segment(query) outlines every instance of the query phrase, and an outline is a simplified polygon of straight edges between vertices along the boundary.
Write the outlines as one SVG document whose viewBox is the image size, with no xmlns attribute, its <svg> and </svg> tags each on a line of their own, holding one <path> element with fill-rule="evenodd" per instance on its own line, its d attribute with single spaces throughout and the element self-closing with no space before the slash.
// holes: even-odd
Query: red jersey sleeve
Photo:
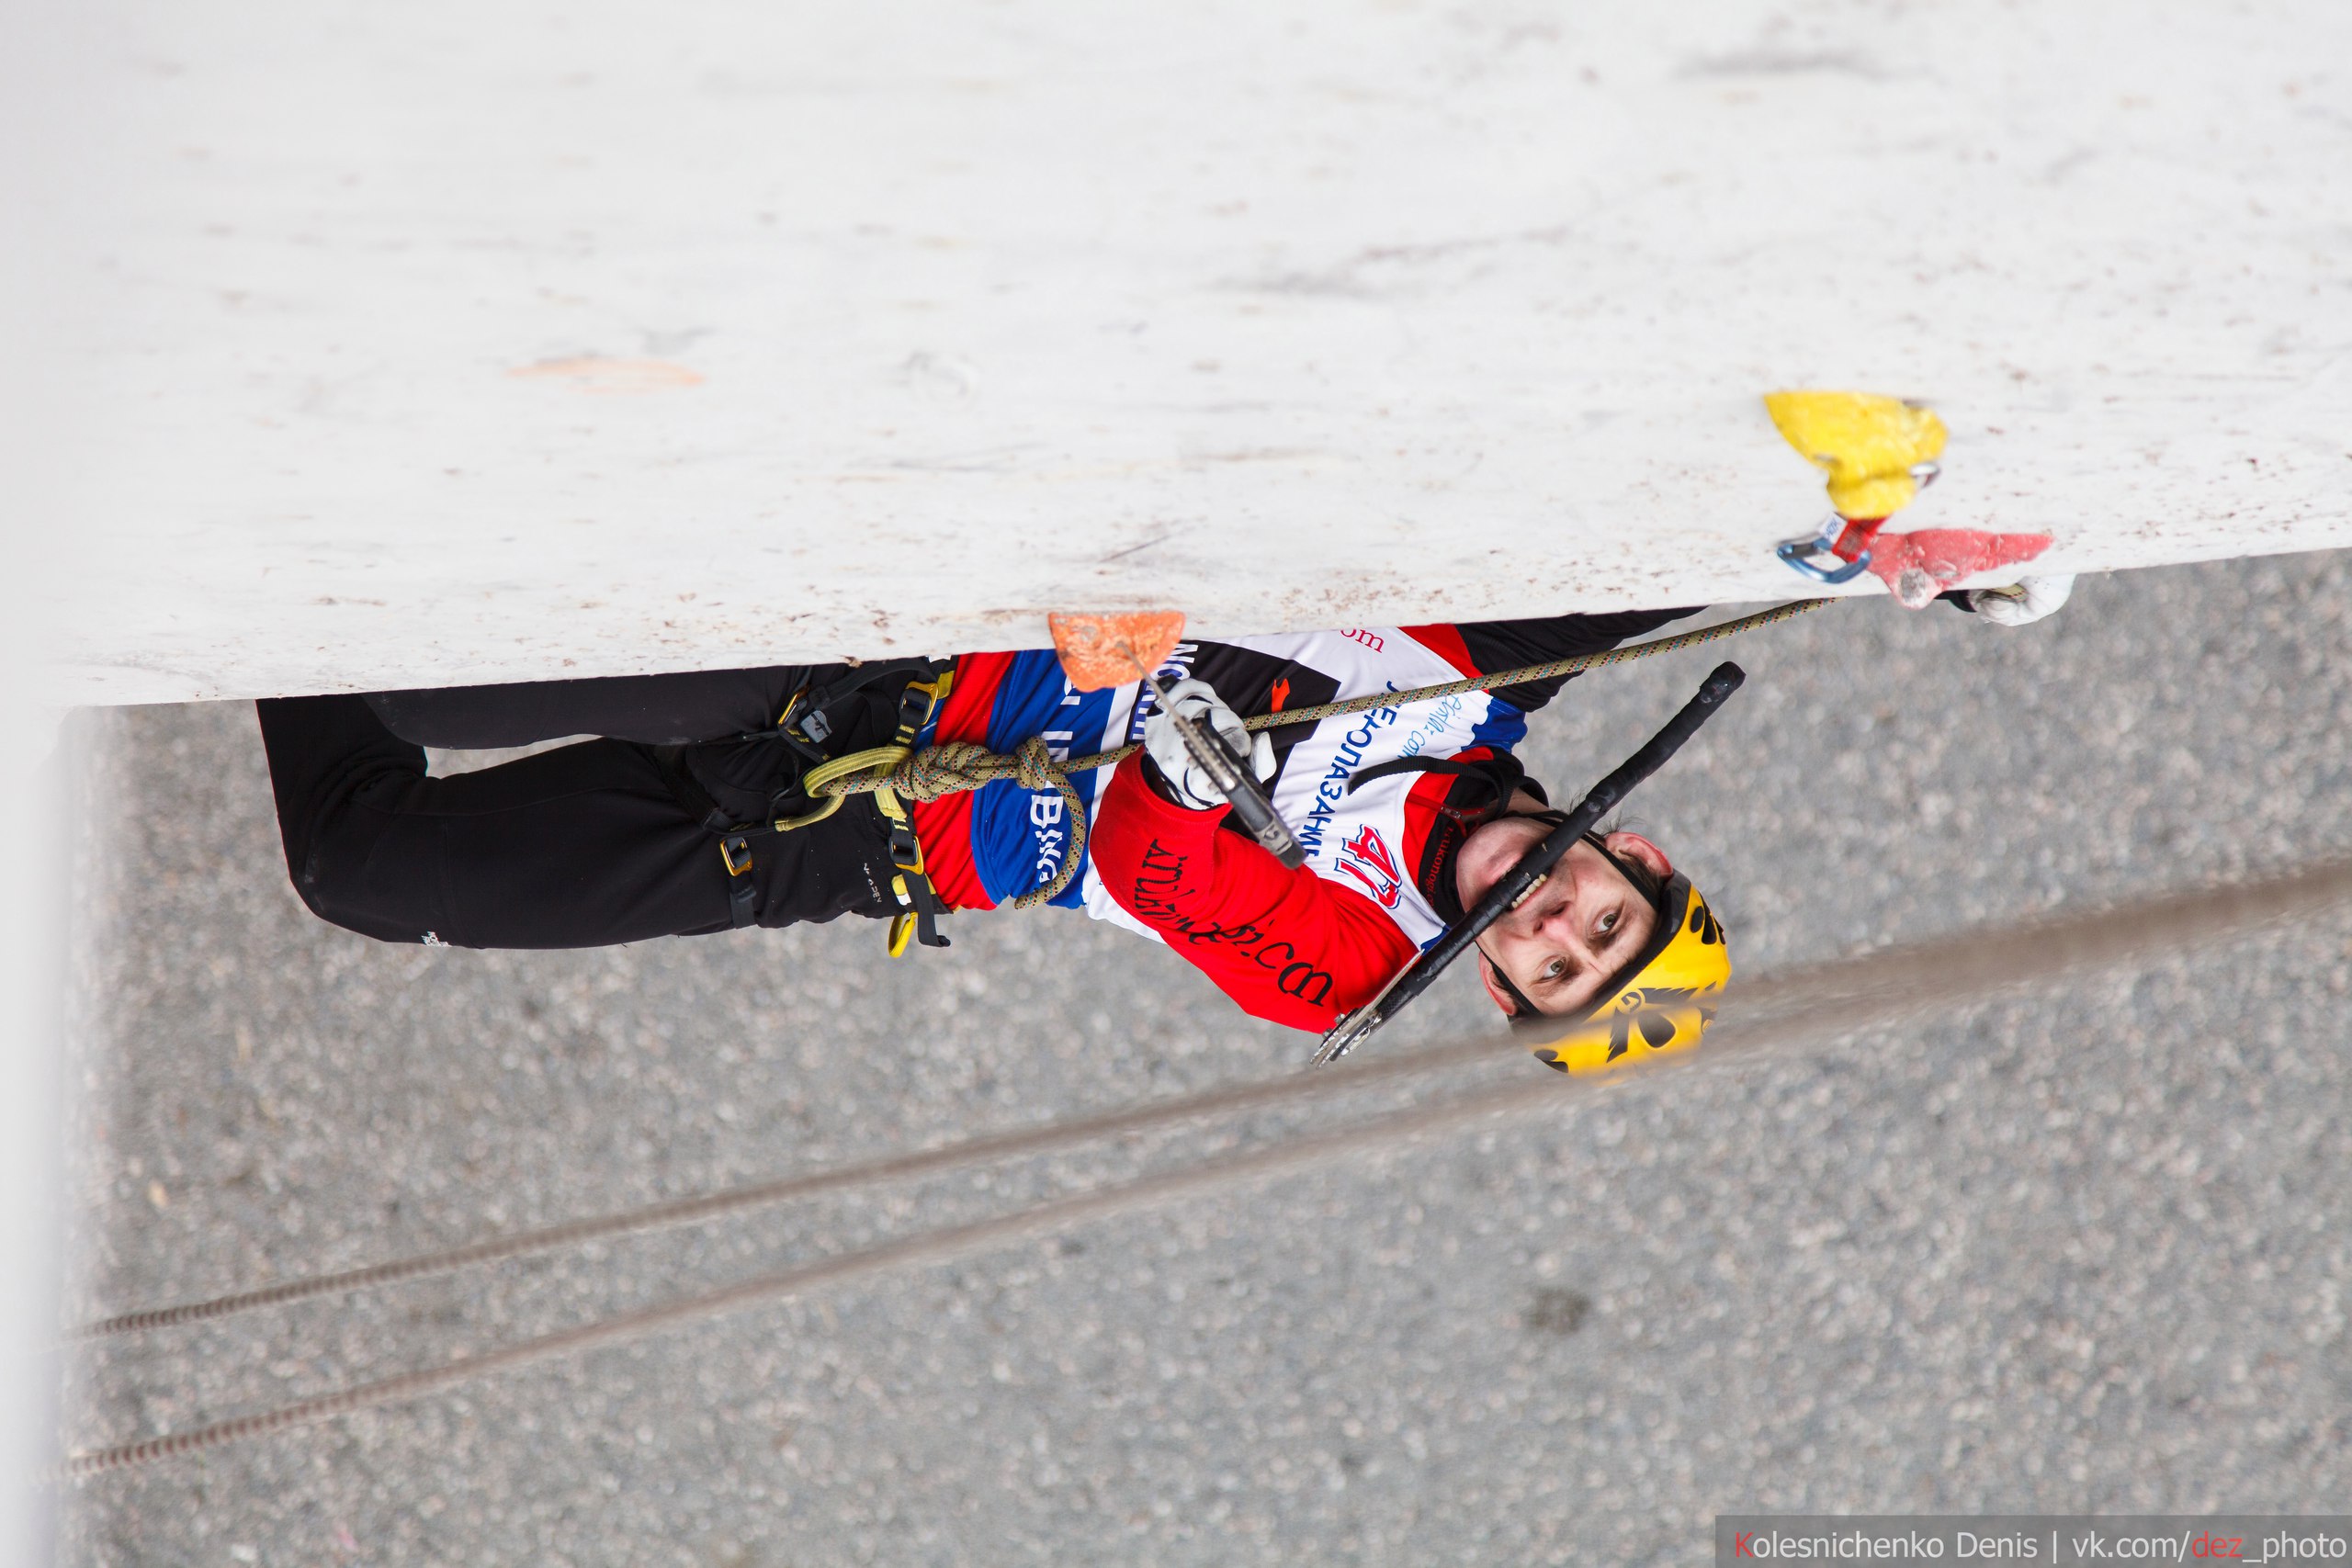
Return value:
<svg viewBox="0 0 2352 1568">
<path fill-rule="evenodd" d="M 1090 857 L 1105 890 L 1121 908 L 1152 929 L 1250 1015 L 1299 1029 L 1323 1032 L 1342 1013 L 1366 1001 L 1417 952 L 1413 943 L 1374 901 L 1302 868 L 1292 872 L 1255 842 L 1219 829 L 1226 810 L 1195 811 L 1166 802 L 1149 787 L 1137 754 L 1117 766 L 1091 832 Z"/>
</svg>

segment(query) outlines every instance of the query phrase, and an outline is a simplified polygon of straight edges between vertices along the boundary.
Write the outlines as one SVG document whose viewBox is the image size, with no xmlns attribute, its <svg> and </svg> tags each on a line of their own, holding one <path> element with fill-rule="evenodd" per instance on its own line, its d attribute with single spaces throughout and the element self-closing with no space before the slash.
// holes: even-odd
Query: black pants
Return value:
<svg viewBox="0 0 2352 1568">
<path fill-rule="evenodd" d="M 761 819 L 772 793 L 796 778 L 798 762 L 779 741 L 731 739 L 772 726 L 793 692 L 839 676 L 841 666 L 817 666 L 271 700 L 257 703 L 289 874 L 303 902 L 323 919 L 382 941 L 502 948 L 580 948 L 729 929 L 729 878 L 707 816 L 711 804 L 737 822 Z M 798 831 L 752 840 L 760 925 L 895 914 L 886 825 L 869 796 L 853 796 L 829 819 Z M 523 745 L 577 733 L 606 737 L 446 780 L 426 778 L 424 745 L 472 749 Z M 833 710 L 841 751 L 888 740 L 901 680 Z"/>
</svg>

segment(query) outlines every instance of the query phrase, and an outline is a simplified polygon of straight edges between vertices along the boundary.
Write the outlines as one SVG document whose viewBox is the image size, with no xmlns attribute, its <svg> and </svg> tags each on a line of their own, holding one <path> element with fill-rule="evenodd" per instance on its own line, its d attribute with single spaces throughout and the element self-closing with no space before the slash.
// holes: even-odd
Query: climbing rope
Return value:
<svg viewBox="0 0 2352 1568">
<path fill-rule="evenodd" d="M 1091 1221 L 1151 1208 L 1368 1152 L 1392 1150 L 1408 1138 L 1469 1127 L 1498 1114 L 1550 1110 L 1622 1081 L 1617 1074 L 1578 1078 L 1523 1077 L 1282 1143 L 1212 1154 L 1193 1163 L 967 1224 L 938 1227 L 440 1364 L 164 1435 L 70 1453 L 59 1470 L 67 1477 L 88 1478 L 418 1397 L 489 1375 L 892 1269 L 935 1264 Z M 1659 1058 L 1634 1069 L 1645 1077 L 1791 1053 L 1928 1010 L 1962 1008 L 2084 969 L 2199 951 L 2272 927 L 2310 921 L 2352 901 L 2352 860 L 2335 861 L 2267 880 L 2159 896 L 2119 908 L 2023 922 L 1825 964 L 1736 987 L 1724 995 L 1748 1016 L 1727 1017 L 1703 1050 Z M 1368 1064 L 1327 1074 L 1292 1076 L 1284 1088 L 1247 1086 L 1116 1113 L 1102 1121 L 1125 1133 L 1200 1114 L 1211 1098 L 1229 1094 L 1232 1105 L 1311 1101 L 1352 1093 L 1370 1080 Z M 995 1157 L 1057 1147 L 1081 1122 L 1047 1125 L 962 1146 Z M 1489 1047 L 1455 1045 L 1419 1053 L 1401 1077 Z M 885 1161 L 862 1168 L 865 1179 L 910 1173 Z"/>
<path fill-rule="evenodd" d="M 1052 880 L 1011 900 L 1012 908 L 1030 908 L 1047 903 L 1065 890 L 1083 862 L 1088 834 L 1085 810 L 1067 774 L 1114 766 L 1138 749 L 1135 744 L 1057 762 L 1041 738 L 1032 737 L 1009 756 L 973 742 L 946 741 L 920 750 L 901 746 L 884 746 L 854 752 L 812 769 L 800 786 L 812 800 L 889 790 L 910 802 L 927 802 L 1005 779 L 1016 779 L 1031 790 L 1053 789 L 1062 796 L 1071 840 Z M 1828 599 L 1801 600 L 1678 635 L 1409 690 L 1378 692 L 1325 704 L 1250 716 L 1244 728 L 1258 731 L 1549 679 L 1680 650 L 1790 619 L 1830 603 Z M 799 820 L 805 824 L 830 813 L 831 807 Z"/>
<path fill-rule="evenodd" d="M 1128 1134 L 1161 1130 L 1186 1120 L 1272 1108 L 1328 1096 L 1329 1080 L 1325 1075 L 1295 1075 L 1228 1084 L 1190 1095 L 1142 1101 L 1103 1113 L 999 1133 L 805 1173 L 684 1196 L 625 1211 L 492 1237 L 446 1249 L 334 1272 L 294 1279 L 209 1298 L 122 1313 L 78 1326 L 66 1337 L 77 1342 L 176 1326 L 500 1263 L 563 1247 L 649 1234 L 797 1201 L 996 1161 L 1081 1146 Z M 1352 1089 L 1449 1072 L 1490 1056 L 1523 1057 L 1525 1049 L 1514 1041 L 1476 1040 L 1351 1060 L 1344 1080 Z"/>
</svg>

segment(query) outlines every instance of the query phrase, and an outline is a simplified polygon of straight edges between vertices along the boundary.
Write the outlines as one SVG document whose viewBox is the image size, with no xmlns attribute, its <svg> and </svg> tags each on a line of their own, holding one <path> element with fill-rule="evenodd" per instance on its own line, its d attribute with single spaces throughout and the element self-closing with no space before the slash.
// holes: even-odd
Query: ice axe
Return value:
<svg viewBox="0 0 2352 1568">
<path fill-rule="evenodd" d="M 1236 754 L 1217 734 L 1176 711 L 1152 671 L 1173 649 L 1182 633 L 1185 616 L 1179 611 L 1114 614 L 1049 614 L 1049 628 L 1060 663 L 1075 690 L 1094 691 L 1121 684 L 1138 675 L 1174 726 L 1188 752 L 1227 800 L 1249 835 L 1291 870 L 1305 865 L 1307 853 L 1255 779 L 1247 750 Z"/>
<path fill-rule="evenodd" d="M 1743 670 L 1728 660 L 1713 669 L 1692 698 L 1639 750 L 1602 779 L 1564 819 L 1518 862 L 1455 923 L 1403 967 L 1371 1000 L 1342 1017 L 1324 1036 L 1311 1062 L 1320 1066 L 1348 1054 L 1428 987 L 1447 966 L 1476 944 L 1478 936 L 1535 890 L 1562 857 L 1634 787 L 1664 764 L 1746 680 Z"/>
</svg>

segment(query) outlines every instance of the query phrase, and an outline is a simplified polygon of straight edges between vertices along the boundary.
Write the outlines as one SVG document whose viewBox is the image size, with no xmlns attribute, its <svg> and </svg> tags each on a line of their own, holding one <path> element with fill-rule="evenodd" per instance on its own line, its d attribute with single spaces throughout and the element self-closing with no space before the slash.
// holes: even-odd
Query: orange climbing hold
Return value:
<svg viewBox="0 0 2352 1568">
<path fill-rule="evenodd" d="M 1116 613 L 1057 613 L 1048 615 L 1048 626 L 1059 661 L 1073 688 L 1082 692 L 1110 688 L 1138 678 L 1138 663 L 1147 671 L 1156 670 L 1171 653 L 1183 632 L 1186 617 L 1179 610 Z"/>
</svg>

